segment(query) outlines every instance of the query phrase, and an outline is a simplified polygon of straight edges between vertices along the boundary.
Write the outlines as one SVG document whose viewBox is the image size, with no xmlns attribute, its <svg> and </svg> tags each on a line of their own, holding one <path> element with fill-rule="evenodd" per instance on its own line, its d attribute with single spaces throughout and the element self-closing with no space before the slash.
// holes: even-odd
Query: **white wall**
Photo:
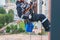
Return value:
<svg viewBox="0 0 60 40">
<path fill-rule="evenodd" d="M 44 4 L 42 6 L 42 13 L 47 16 L 48 12 L 48 0 L 43 0 Z M 45 6 L 45 4 L 46 4 L 46 5 Z"/>
<path fill-rule="evenodd" d="M 0 0 L 0 5 L 5 5 L 5 0 Z"/>
</svg>

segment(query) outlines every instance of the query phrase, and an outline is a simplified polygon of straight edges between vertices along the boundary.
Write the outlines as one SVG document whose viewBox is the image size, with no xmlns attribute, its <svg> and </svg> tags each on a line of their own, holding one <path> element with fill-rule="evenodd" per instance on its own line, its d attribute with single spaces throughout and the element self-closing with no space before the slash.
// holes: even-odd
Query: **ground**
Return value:
<svg viewBox="0 0 60 40">
<path fill-rule="evenodd" d="M 30 40 L 30 35 L 26 35 L 20 34 L 13 34 L 11 35 L 0 35 L 0 40 Z M 48 40 L 48 36 L 46 35 L 42 35 L 42 38 L 41 35 L 31 35 L 31 40 Z"/>
</svg>

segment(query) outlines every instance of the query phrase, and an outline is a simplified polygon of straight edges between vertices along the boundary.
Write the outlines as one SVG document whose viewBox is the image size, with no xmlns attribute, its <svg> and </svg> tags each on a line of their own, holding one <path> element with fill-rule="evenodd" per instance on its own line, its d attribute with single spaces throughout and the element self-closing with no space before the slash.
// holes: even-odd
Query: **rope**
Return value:
<svg viewBox="0 0 60 40">
<path fill-rule="evenodd" d="M 30 40 L 31 40 L 31 33 L 29 33 L 30 35 Z"/>
</svg>

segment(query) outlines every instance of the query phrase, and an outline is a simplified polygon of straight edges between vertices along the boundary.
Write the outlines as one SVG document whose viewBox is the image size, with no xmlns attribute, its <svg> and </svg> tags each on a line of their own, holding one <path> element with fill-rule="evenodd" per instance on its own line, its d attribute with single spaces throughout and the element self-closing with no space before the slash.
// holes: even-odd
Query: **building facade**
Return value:
<svg viewBox="0 0 60 40">
<path fill-rule="evenodd" d="M 5 0 L 0 0 L 0 7 L 5 5 Z"/>
</svg>

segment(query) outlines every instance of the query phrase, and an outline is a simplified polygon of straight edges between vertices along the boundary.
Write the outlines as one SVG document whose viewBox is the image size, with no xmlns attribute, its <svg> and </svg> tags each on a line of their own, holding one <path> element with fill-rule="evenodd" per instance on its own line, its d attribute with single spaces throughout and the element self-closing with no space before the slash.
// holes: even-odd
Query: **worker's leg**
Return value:
<svg viewBox="0 0 60 40">
<path fill-rule="evenodd" d="M 41 14 L 39 14 L 39 20 L 40 20 L 42 24 L 45 29 L 45 31 L 50 31 L 50 26 L 51 26 L 49 21 L 46 17 L 45 15 Z"/>
<path fill-rule="evenodd" d="M 48 19 L 47 19 L 45 15 L 41 14 L 33 14 L 33 16 L 31 20 L 32 21 L 41 21 L 42 24 L 45 29 L 45 31 L 49 31 L 50 29 L 50 23 Z"/>
</svg>

